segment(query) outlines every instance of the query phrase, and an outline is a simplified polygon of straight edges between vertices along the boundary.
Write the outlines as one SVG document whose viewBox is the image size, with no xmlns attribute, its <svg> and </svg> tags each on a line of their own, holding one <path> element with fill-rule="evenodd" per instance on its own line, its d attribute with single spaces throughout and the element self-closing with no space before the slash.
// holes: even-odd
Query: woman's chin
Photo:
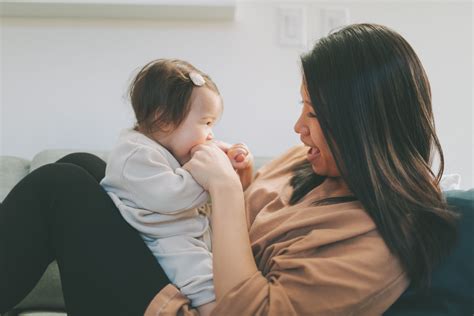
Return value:
<svg viewBox="0 0 474 316">
<path fill-rule="evenodd" d="M 327 176 L 327 172 L 319 165 L 314 161 L 312 163 L 311 161 L 311 166 L 314 173 L 320 176 Z"/>
<path fill-rule="evenodd" d="M 315 173 L 321 175 L 320 172 L 321 171 L 317 169 L 319 169 L 313 161 L 311 164 L 312 169 L 314 172 Z"/>
</svg>

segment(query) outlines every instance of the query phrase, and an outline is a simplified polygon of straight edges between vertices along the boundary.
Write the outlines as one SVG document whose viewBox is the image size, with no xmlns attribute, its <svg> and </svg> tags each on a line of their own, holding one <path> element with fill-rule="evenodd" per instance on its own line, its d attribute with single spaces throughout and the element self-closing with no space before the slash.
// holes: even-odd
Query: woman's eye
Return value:
<svg viewBox="0 0 474 316">
<path fill-rule="evenodd" d="M 317 118 L 317 115 L 315 113 L 309 112 L 308 111 L 307 116 L 313 118 Z"/>
<path fill-rule="evenodd" d="M 206 125 L 211 126 L 212 124 L 212 122 L 210 121 L 206 123 Z"/>
</svg>

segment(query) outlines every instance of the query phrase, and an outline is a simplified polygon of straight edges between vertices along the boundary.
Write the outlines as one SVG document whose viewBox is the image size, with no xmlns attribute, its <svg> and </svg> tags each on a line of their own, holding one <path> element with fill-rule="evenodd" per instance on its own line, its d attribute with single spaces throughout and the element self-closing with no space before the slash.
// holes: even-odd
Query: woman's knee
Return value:
<svg viewBox="0 0 474 316">
<path fill-rule="evenodd" d="M 32 212 L 37 209 L 49 209 L 57 197 L 72 190 L 75 186 L 88 181 L 97 184 L 87 172 L 81 168 L 72 164 L 47 164 L 36 169 L 26 176 L 11 190 L 2 203 L 2 208 L 10 212 L 27 211 Z"/>
<path fill-rule="evenodd" d="M 90 153 L 82 152 L 74 152 L 76 153 L 71 153 L 66 155 L 58 160 L 57 162 L 68 163 L 77 164 L 79 165 L 83 163 L 95 162 L 99 162 L 104 163 L 102 159 L 95 155 Z"/>
<path fill-rule="evenodd" d="M 80 209 L 82 213 L 86 213 L 95 208 L 95 204 L 101 207 L 105 204 L 113 204 L 110 198 L 91 174 L 82 167 L 69 163 L 52 163 L 41 167 L 32 172 L 29 180 L 33 183 L 32 187 L 33 194 L 42 206 L 41 208 L 47 211 L 50 216 L 64 216 L 73 214 Z"/>
<path fill-rule="evenodd" d="M 39 168 L 30 173 L 27 180 L 29 180 L 37 184 L 39 188 L 52 189 L 57 192 L 59 190 L 63 188 L 68 188 L 76 186 L 82 183 L 91 181 L 91 175 L 86 170 L 79 166 L 71 163 L 50 163 Z"/>
<path fill-rule="evenodd" d="M 89 174 L 93 176 L 97 182 L 101 181 L 105 175 L 106 163 L 102 159 L 95 155 L 90 153 L 80 152 L 72 153 L 65 156 L 58 160 L 57 163 L 68 163 L 76 165 L 81 167 L 86 170 Z"/>
</svg>

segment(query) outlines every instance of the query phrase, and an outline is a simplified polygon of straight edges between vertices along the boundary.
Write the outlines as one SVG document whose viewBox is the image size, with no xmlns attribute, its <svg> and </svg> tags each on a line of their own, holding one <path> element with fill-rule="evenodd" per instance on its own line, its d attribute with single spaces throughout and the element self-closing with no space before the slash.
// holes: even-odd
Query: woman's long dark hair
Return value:
<svg viewBox="0 0 474 316">
<path fill-rule="evenodd" d="M 313 107 L 342 176 L 351 190 L 373 220 L 389 249 L 398 257 L 413 285 L 424 288 L 429 285 L 433 266 L 449 251 L 456 239 L 456 223 L 457 215 L 448 209 L 439 186 L 444 166 L 443 153 L 435 131 L 432 109 L 430 85 L 421 63 L 411 46 L 397 33 L 383 26 L 368 24 L 356 24 L 344 28 L 320 40 L 311 51 L 301 58 L 304 77 Z M 314 173 L 308 164 L 298 167 L 292 180 L 295 189 L 292 201 L 297 201 L 323 179 Z M 431 162 L 435 150 L 439 154 L 440 168 L 436 175 L 431 171 Z"/>
</svg>

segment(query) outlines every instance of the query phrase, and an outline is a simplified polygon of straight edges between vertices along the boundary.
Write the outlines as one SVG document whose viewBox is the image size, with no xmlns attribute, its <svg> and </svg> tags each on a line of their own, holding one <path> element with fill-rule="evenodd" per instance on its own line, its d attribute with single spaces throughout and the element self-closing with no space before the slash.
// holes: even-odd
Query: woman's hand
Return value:
<svg viewBox="0 0 474 316">
<path fill-rule="evenodd" d="M 196 181 L 205 189 L 210 192 L 215 187 L 221 185 L 232 185 L 239 182 L 239 178 L 232 165 L 230 160 L 223 149 L 214 142 L 207 142 L 207 143 L 195 146 L 191 151 L 192 157 L 183 167 L 185 170 L 189 171 Z"/>
<path fill-rule="evenodd" d="M 230 160 L 231 164 L 238 174 L 241 181 L 242 186 L 244 190 L 249 186 L 252 181 L 253 177 L 253 170 L 254 160 L 253 156 L 247 146 L 243 143 L 239 143 L 232 145 L 219 141 L 214 141 L 218 147 L 222 149 L 227 155 Z"/>
<path fill-rule="evenodd" d="M 250 170 L 253 160 L 249 150 L 241 145 L 230 146 L 225 143 L 213 141 L 195 147 L 191 150 L 192 158 L 182 167 L 190 172 L 199 184 L 209 191 L 212 202 L 212 211 L 211 215 L 212 229 L 213 270 L 215 291 L 217 301 L 223 297 L 233 288 L 247 280 L 258 271 L 253 256 L 248 235 L 244 195 L 237 171 Z M 235 170 L 234 167 L 244 168 Z M 235 164 L 230 163 L 235 159 Z M 245 156 L 239 158 L 239 154 Z"/>
</svg>

